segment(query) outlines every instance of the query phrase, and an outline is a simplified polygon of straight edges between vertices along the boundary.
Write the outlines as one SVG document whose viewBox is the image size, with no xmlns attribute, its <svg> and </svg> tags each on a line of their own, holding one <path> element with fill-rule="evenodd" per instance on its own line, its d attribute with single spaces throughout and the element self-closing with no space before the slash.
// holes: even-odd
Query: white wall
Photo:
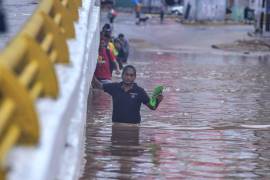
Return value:
<svg viewBox="0 0 270 180">
<path fill-rule="evenodd" d="M 62 180 L 75 179 L 78 177 L 81 163 L 84 128 L 86 120 L 87 100 L 91 81 L 96 65 L 99 41 L 99 16 L 100 12 L 99 7 L 94 5 L 94 0 L 83 0 L 83 6 L 80 10 L 80 17 L 79 22 L 75 23 L 76 35 L 76 39 L 70 40 L 68 42 L 71 60 L 70 64 L 64 65 L 59 64 L 55 66 L 60 88 L 60 95 L 57 100 L 47 99 L 38 100 L 36 105 L 39 116 L 41 131 L 41 136 L 40 141 L 37 147 L 24 147 L 14 148 L 8 157 L 8 163 L 12 170 L 8 175 L 8 179 L 15 180 L 45 180 L 64 179 Z"/>
<path fill-rule="evenodd" d="M 189 15 L 189 19 L 192 20 L 224 20 L 225 16 L 226 8 L 226 0 L 186 0 L 185 3 L 185 9 L 186 9 L 188 2 L 191 6 L 191 10 Z"/>
<path fill-rule="evenodd" d="M 142 0 L 143 5 L 147 7 L 147 6 L 151 5 L 153 7 L 160 7 L 162 4 L 162 0 Z"/>
<path fill-rule="evenodd" d="M 226 1 L 224 0 L 201 0 L 197 2 L 197 19 L 200 20 L 223 20 L 225 19 L 226 7 Z"/>
</svg>

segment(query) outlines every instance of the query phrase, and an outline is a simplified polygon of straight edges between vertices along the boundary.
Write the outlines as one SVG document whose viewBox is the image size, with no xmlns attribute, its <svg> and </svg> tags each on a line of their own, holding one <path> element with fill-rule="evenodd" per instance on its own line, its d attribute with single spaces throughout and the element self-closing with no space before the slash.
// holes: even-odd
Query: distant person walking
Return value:
<svg viewBox="0 0 270 180">
<path fill-rule="evenodd" d="M 113 24 L 115 19 L 117 15 L 117 11 L 116 13 L 115 9 L 111 8 L 109 11 L 107 16 L 109 20 L 110 24 Z"/>
<path fill-rule="evenodd" d="M 163 3 L 161 3 L 160 8 L 160 23 L 163 24 L 164 19 L 165 7 Z"/>
<path fill-rule="evenodd" d="M 134 7 L 135 11 L 135 14 L 137 19 L 139 20 L 140 18 L 141 13 L 141 9 L 142 5 L 140 0 L 132 0 L 133 4 L 134 2 L 135 8 Z"/>
<path fill-rule="evenodd" d="M 132 0 L 132 2 L 133 2 L 135 6 L 136 22 L 137 25 L 140 25 L 141 22 L 147 23 L 145 22 L 150 18 L 147 16 L 143 16 L 142 18 L 141 14 L 142 4 L 141 0 Z"/>
</svg>

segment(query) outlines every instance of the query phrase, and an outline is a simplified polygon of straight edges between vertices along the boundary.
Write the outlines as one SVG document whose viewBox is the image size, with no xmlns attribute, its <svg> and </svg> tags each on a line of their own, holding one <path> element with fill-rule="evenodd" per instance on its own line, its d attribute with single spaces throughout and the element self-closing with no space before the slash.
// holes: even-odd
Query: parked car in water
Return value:
<svg viewBox="0 0 270 180">
<path fill-rule="evenodd" d="M 168 12 L 172 14 L 181 15 L 183 15 L 184 11 L 184 6 L 182 5 L 174 5 L 172 6 L 168 6 Z"/>
</svg>

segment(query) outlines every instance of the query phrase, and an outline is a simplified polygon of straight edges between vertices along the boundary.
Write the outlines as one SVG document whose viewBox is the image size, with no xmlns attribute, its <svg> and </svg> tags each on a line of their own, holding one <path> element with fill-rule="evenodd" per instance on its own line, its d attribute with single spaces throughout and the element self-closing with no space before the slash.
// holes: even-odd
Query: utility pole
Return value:
<svg viewBox="0 0 270 180">
<path fill-rule="evenodd" d="M 254 26 L 255 30 L 254 32 L 255 34 L 259 33 L 262 34 L 263 30 L 264 14 L 263 4 L 263 0 L 256 0 L 254 3 L 254 11 L 255 19 Z"/>
<path fill-rule="evenodd" d="M 270 0 L 267 0 L 266 3 L 266 24 L 265 31 L 268 32 L 270 31 Z"/>
<path fill-rule="evenodd" d="M 262 0 L 261 10 L 260 17 L 260 24 L 259 28 L 262 34 L 264 23 L 264 21 L 265 17 L 264 19 L 265 13 L 264 14 L 265 6 L 265 0 Z"/>
<path fill-rule="evenodd" d="M 198 12 L 198 7 L 199 9 L 198 4 L 199 3 L 198 0 L 195 0 L 195 8 L 194 6 L 195 10 L 195 20 L 197 21 L 199 19 Z"/>
<path fill-rule="evenodd" d="M 0 0 L 0 33 L 3 33 L 7 31 L 6 20 L 5 13 L 4 15 L 4 10 L 2 4 L 2 0 Z"/>
<path fill-rule="evenodd" d="M 150 14 L 152 11 L 152 0 L 148 0 L 148 10 Z"/>
</svg>

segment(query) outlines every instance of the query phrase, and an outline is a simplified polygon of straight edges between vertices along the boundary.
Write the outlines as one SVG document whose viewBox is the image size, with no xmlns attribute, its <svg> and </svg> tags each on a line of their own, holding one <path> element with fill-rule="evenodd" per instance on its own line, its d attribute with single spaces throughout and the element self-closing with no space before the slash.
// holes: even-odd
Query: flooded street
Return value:
<svg viewBox="0 0 270 180">
<path fill-rule="evenodd" d="M 139 127 L 135 126 L 111 125 L 111 98 L 103 92 L 95 90 L 89 101 L 89 119 L 87 123 L 86 158 L 86 168 L 84 172 L 85 179 L 90 178 L 151 179 L 186 178 L 190 179 L 229 178 L 266 178 L 270 176 L 270 138 L 270 119 L 269 102 L 270 75 L 268 70 L 270 65 L 267 59 L 262 58 L 258 59 L 236 56 L 223 56 L 207 54 L 183 54 L 144 52 L 136 52 L 136 61 L 132 62 L 138 69 L 137 82 L 150 93 L 155 85 L 161 84 L 165 85 L 164 100 L 157 111 L 152 111 L 142 107 L 142 122 Z"/>
<path fill-rule="evenodd" d="M 182 52 L 156 48 L 138 48 L 142 40 L 131 38 L 132 51 L 129 62 L 137 67 L 137 83 L 144 88 L 150 94 L 156 85 L 165 85 L 164 99 L 157 111 L 152 111 L 143 106 L 141 111 L 142 122 L 139 126 L 129 125 L 112 124 L 111 119 L 112 106 L 111 97 L 102 91 L 94 90 L 89 98 L 88 119 L 86 126 L 85 159 L 85 167 L 81 179 L 224 179 L 270 179 L 270 112 L 269 108 L 270 102 L 270 64 L 268 56 L 247 56 L 223 54 Z M 115 77 L 116 82 L 121 80 Z"/>
</svg>

